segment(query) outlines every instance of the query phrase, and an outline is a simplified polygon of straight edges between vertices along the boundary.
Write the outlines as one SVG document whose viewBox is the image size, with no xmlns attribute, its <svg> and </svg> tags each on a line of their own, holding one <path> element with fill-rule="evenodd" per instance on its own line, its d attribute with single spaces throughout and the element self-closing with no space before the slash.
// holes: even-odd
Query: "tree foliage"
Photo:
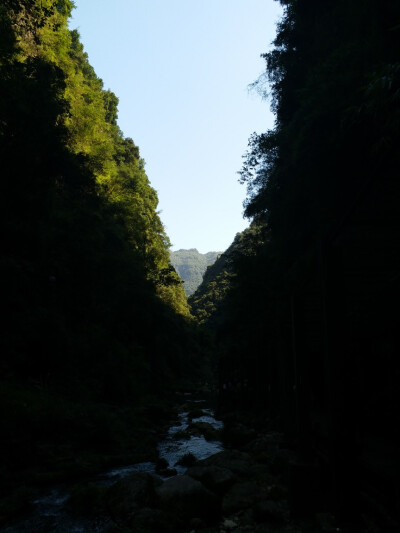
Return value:
<svg viewBox="0 0 400 533">
<path fill-rule="evenodd" d="M 372 107 L 386 106 L 394 111 L 398 106 L 398 48 L 395 44 L 400 31 L 395 23 L 399 16 L 397 4 L 390 0 L 383 2 L 370 1 L 338 2 L 288 1 L 274 42 L 275 48 L 262 56 L 266 62 L 266 74 L 255 83 L 259 90 L 270 95 L 272 108 L 277 113 L 275 130 L 251 137 L 241 173 L 242 181 L 248 184 L 248 197 L 245 206 L 247 215 L 251 217 L 260 215 L 266 219 L 283 248 L 296 254 L 334 224 L 338 217 L 343 216 L 354 198 L 371 175 L 393 164 L 386 159 L 393 149 L 398 132 L 398 111 L 389 117 L 388 112 L 371 112 Z M 379 85 L 379 92 L 372 96 Z"/>
<path fill-rule="evenodd" d="M 266 234 L 265 228 L 255 222 L 251 226 L 242 232 L 237 234 L 233 242 L 225 252 L 219 255 L 215 262 L 206 268 L 203 280 L 195 292 L 189 299 L 192 312 L 199 322 L 211 327 L 215 328 L 221 317 L 233 313 L 235 308 L 230 299 L 237 284 L 248 278 L 249 274 L 246 270 L 249 262 L 256 254 L 258 249 L 264 241 Z"/>
<path fill-rule="evenodd" d="M 70 31 L 67 24 L 74 3 L 69 0 L 5 0 L 0 7 L 0 153 L 2 163 L 1 223 L 5 236 L 1 252 L 1 274 L 6 283 L 2 304 L 7 316 L 4 326 L 7 332 L 1 339 L 2 360 L 1 369 L 6 379 L 25 380 L 29 383 L 46 381 L 54 389 L 69 391 L 112 402 L 137 397 L 184 374 L 190 367 L 188 352 L 191 316 L 181 282 L 169 260 L 169 240 L 157 210 L 158 198 L 146 175 L 144 161 L 132 139 L 124 137 L 117 124 L 118 99 L 110 90 L 106 90 L 90 64 L 76 30 Z"/>
<path fill-rule="evenodd" d="M 400 57 L 399 48 L 400 14 L 398 2 L 391 0 L 346 1 L 284 0 L 284 16 L 278 24 L 273 49 L 263 55 L 267 69 L 252 85 L 262 96 L 269 99 L 276 117 L 274 129 L 251 136 L 240 174 L 240 181 L 247 185 L 247 198 L 244 204 L 246 216 L 263 228 L 264 238 L 255 248 L 255 255 L 238 255 L 231 261 L 230 272 L 236 273 L 218 305 L 213 304 L 217 298 L 206 297 L 201 287 L 192 298 L 191 304 L 195 314 L 201 314 L 209 323 L 218 319 L 217 331 L 220 342 L 221 374 L 251 375 L 254 404 L 263 407 L 272 375 L 284 366 L 282 353 L 291 336 L 290 321 L 290 298 L 305 285 L 304 272 L 311 273 L 310 256 L 318 263 L 326 245 L 333 237 L 371 185 L 393 178 L 399 163 L 399 153 L 396 147 L 399 137 Z M 221 293 L 225 278 L 219 290 L 218 282 L 212 291 Z"/>
<path fill-rule="evenodd" d="M 220 254 L 220 252 L 208 252 L 205 254 L 200 254 L 197 249 L 193 249 L 185 250 L 181 249 L 170 253 L 172 263 L 177 272 L 184 283 L 184 289 L 187 296 L 192 295 L 203 280 L 203 276 L 208 266 L 212 265 Z"/>
</svg>

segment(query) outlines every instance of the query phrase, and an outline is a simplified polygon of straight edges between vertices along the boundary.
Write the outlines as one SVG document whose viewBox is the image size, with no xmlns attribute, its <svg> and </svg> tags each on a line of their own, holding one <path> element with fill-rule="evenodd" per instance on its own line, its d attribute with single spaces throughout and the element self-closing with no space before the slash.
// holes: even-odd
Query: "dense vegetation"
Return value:
<svg viewBox="0 0 400 533">
<path fill-rule="evenodd" d="M 345 525 L 359 520 L 352 530 L 383 531 L 398 511 L 397 484 L 399 404 L 398 315 L 400 256 L 399 180 L 400 76 L 400 6 L 396 0 L 279 0 L 285 9 L 272 50 L 264 55 L 267 70 L 252 86 L 270 100 L 276 117 L 275 129 L 251 137 L 240 175 L 248 190 L 245 211 L 252 223 L 205 273 L 203 282 L 190 299 L 191 309 L 208 334 L 207 354 L 217 351 L 221 411 L 259 413 L 263 425 L 286 432 L 288 445 L 299 452 L 300 463 L 291 469 L 291 505 L 301 516 L 333 511 Z M 117 97 L 104 87 L 91 67 L 76 31 L 69 31 L 67 23 L 73 4 L 70 0 L 3 0 L 0 9 L 0 153 L 2 164 L 1 222 L 4 235 L 1 253 L 3 322 L 0 394 L 3 491 L 28 475 L 40 481 L 68 468 L 71 474 L 115 459 L 128 460 L 139 441 L 147 448 L 154 426 L 164 415 L 155 398 L 200 374 L 207 359 L 199 355 L 198 338 L 182 284 L 170 260 L 169 241 L 157 212 L 157 195 L 148 180 L 138 148 L 117 126 Z"/>
<path fill-rule="evenodd" d="M 232 294 L 236 285 L 251 275 L 251 271 L 246 271 L 247 263 L 243 272 L 239 272 L 239 265 L 247 258 L 255 255 L 257 244 L 261 244 L 264 240 L 262 227 L 256 224 L 252 224 L 249 228 L 237 234 L 233 242 L 223 254 L 220 254 L 215 262 L 207 268 L 202 282 L 194 293 L 189 299 L 191 310 L 196 319 L 208 329 L 212 329 L 218 321 L 224 321 L 226 314 L 235 308 L 234 304 L 229 300 Z"/>
<path fill-rule="evenodd" d="M 195 332 L 182 284 L 169 259 L 169 241 L 157 212 L 157 193 L 150 185 L 138 148 L 130 138 L 124 137 L 117 124 L 117 97 L 103 86 L 90 64 L 76 30 L 70 31 L 67 24 L 73 4 L 71 0 L 3 0 L 0 6 L 0 92 L 1 224 L 3 231 L 0 265 L 3 283 L 2 298 L 1 374 L 0 389 L 2 425 L 1 440 L 1 470 L 4 474 L 36 465 L 50 470 L 61 463 L 66 470 L 84 451 L 114 456 L 134 449 L 135 441 L 132 431 L 138 429 L 131 409 L 141 407 L 146 397 L 159 395 L 194 375 L 200 361 L 193 354 Z"/>
<path fill-rule="evenodd" d="M 265 338 L 271 338 L 286 304 L 285 300 L 298 284 L 304 283 L 301 272 L 307 259 L 321 243 L 326 244 L 348 217 L 355 204 L 372 183 L 394 173 L 400 159 L 396 147 L 399 136 L 400 71 L 399 38 L 399 8 L 394 1 L 378 1 L 328 2 L 281 0 L 286 10 L 279 25 L 273 51 L 263 54 L 267 71 L 251 85 L 270 101 L 276 116 L 275 128 L 265 133 L 251 135 L 240 176 L 241 182 L 247 185 L 248 196 L 245 202 L 245 214 L 253 221 L 249 233 L 240 235 L 209 271 L 209 276 L 191 298 L 192 309 L 203 320 L 220 314 L 220 334 L 225 331 L 227 343 L 238 346 L 243 343 L 242 352 L 259 352 L 268 343 Z M 263 364 L 266 357 L 264 351 L 255 365 Z M 240 376 L 245 370 L 239 365 L 235 370 Z M 244 250 L 240 240 L 247 243 Z M 221 316 L 221 304 L 225 310 Z"/>
<path fill-rule="evenodd" d="M 383 456 L 388 449 L 398 450 L 399 443 L 396 437 L 398 390 L 392 377 L 399 375 L 397 334 L 400 256 L 399 182 L 400 68 L 400 5 L 393 0 L 343 1 L 281 0 L 284 10 L 272 51 L 265 53 L 266 71 L 252 86 L 269 99 L 276 116 L 275 129 L 251 136 L 240 175 L 248 190 L 245 212 L 260 236 L 249 240 L 249 252 L 232 254 L 238 247 L 238 239 L 215 266 L 213 273 L 190 299 L 193 310 L 211 328 L 218 343 L 222 406 L 256 410 L 269 417 L 271 424 L 289 433 L 311 468 L 301 482 L 304 489 L 292 497 L 304 513 L 330 508 L 345 520 L 371 512 L 382 525 L 395 508 L 390 496 L 392 482 L 370 453 Z M 394 467 L 396 458 L 386 456 L 386 461 Z"/>
<path fill-rule="evenodd" d="M 170 260 L 176 271 L 184 283 L 184 289 L 187 296 L 189 296 L 194 293 L 202 281 L 205 272 L 208 266 L 212 265 L 220 254 L 220 252 L 208 252 L 204 254 L 199 253 L 197 249 L 191 249 L 187 250 L 181 249 L 180 250 L 170 252 Z"/>
</svg>

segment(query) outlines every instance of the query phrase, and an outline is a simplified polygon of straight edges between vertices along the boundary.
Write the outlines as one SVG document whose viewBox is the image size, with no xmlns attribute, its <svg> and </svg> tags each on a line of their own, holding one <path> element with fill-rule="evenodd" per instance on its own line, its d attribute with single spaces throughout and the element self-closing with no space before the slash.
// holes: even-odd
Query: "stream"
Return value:
<svg viewBox="0 0 400 533">
<path fill-rule="evenodd" d="M 32 502 L 32 512 L 28 517 L 21 521 L 0 529 L 0 533 L 106 533 L 113 524 L 108 516 L 100 516 L 90 519 L 75 516 L 69 513 L 67 502 L 72 488 L 60 485 L 46 490 Z M 166 460 L 169 468 L 176 469 L 179 476 L 185 473 L 186 467 L 176 464 L 181 457 L 189 453 L 193 454 L 198 461 L 223 450 L 222 444 L 219 440 L 212 441 L 206 440 L 203 435 L 187 435 L 183 433 L 189 427 L 188 411 L 184 411 L 179 414 L 179 419 L 169 428 L 167 433 L 158 445 L 159 457 Z M 97 476 L 91 480 L 91 484 L 101 487 L 109 487 L 121 479 L 135 472 L 146 472 L 156 475 L 162 479 L 168 479 L 157 474 L 155 462 L 142 462 L 109 470 Z M 217 430 L 222 428 L 222 422 L 215 419 L 212 409 L 202 407 L 203 400 L 192 400 L 191 402 L 202 411 L 202 415 L 191 420 L 195 422 L 205 422 Z"/>
</svg>

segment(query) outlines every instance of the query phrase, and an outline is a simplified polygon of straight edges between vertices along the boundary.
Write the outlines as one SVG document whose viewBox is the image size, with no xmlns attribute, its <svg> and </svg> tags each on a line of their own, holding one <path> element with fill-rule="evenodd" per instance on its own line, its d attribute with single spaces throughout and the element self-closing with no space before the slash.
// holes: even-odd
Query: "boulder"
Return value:
<svg viewBox="0 0 400 533">
<path fill-rule="evenodd" d="M 211 423 L 199 421 L 190 423 L 187 430 L 190 434 L 195 436 L 199 436 L 203 435 L 205 439 L 209 441 L 216 440 L 220 439 L 220 431 L 214 428 Z"/>
<path fill-rule="evenodd" d="M 265 491 L 262 490 L 259 485 L 252 482 L 241 482 L 233 485 L 224 496 L 222 502 L 222 510 L 225 515 L 229 515 L 246 509 L 253 508 L 256 503 L 265 499 Z"/>
<path fill-rule="evenodd" d="M 110 487 L 107 491 L 105 498 L 110 513 L 113 519 L 118 523 L 131 524 L 134 516 L 139 509 L 155 507 L 157 504 L 156 486 L 162 483 L 154 476 L 144 472 L 136 473 L 126 477 Z"/>
<path fill-rule="evenodd" d="M 208 466 L 193 466 L 187 470 L 186 474 L 201 482 L 203 485 L 214 493 L 221 496 L 223 494 L 233 485 L 237 478 L 237 476 L 229 469 L 213 465 Z"/>
<path fill-rule="evenodd" d="M 174 468 L 167 468 L 165 469 L 161 469 L 157 471 L 157 474 L 164 478 L 175 476 L 178 474 L 177 470 Z"/>
<path fill-rule="evenodd" d="M 256 454 L 261 452 L 265 452 L 272 455 L 278 451 L 281 443 L 283 439 L 283 435 L 280 433 L 271 431 L 269 433 L 259 436 L 255 439 L 249 442 L 244 448 L 247 452 Z"/>
<path fill-rule="evenodd" d="M 133 531 L 143 533 L 169 533 L 169 529 L 164 526 L 162 514 L 160 510 L 151 508 L 142 508 L 135 511 L 131 517 L 129 525 L 130 530 Z"/>
<path fill-rule="evenodd" d="M 190 410 L 187 416 L 190 421 L 196 418 L 199 418 L 207 414 L 204 411 L 204 410 L 200 408 L 194 408 Z"/>
<path fill-rule="evenodd" d="M 254 507 L 255 518 L 260 522 L 267 522 L 273 524 L 279 525 L 284 523 L 288 515 L 287 505 L 285 506 L 283 502 L 279 502 L 268 500 L 263 500 L 256 503 Z"/>
<path fill-rule="evenodd" d="M 156 473 L 162 477 L 169 477 L 177 475 L 177 470 L 174 468 L 170 468 L 169 465 L 168 461 L 164 458 L 159 458 L 156 463 L 155 469 Z"/>
<path fill-rule="evenodd" d="M 249 454 L 235 450 L 225 450 L 198 462 L 197 466 L 216 466 L 230 470 L 239 476 L 247 477 L 249 473 L 249 468 L 253 465 L 253 461 Z"/>
<path fill-rule="evenodd" d="M 257 438 L 257 433 L 255 430 L 237 422 L 231 425 L 226 424 L 223 431 L 223 440 L 227 443 L 232 446 L 236 446 L 240 447 L 245 445 Z"/>
<path fill-rule="evenodd" d="M 156 462 L 155 469 L 156 473 L 159 473 L 160 470 L 164 470 L 168 468 L 169 467 L 169 463 L 168 462 L 165 458 L 161 457 L 159 457 Z"/>
<path fill-rule="evenodd" d="M 265 486 L 269 485 L 272 486 L 275 482 L 275 476 L 272 475 L 270 471 L 270 467 L 264 464 L 256 463 L 249 468 L 249 475 L 252 480 Z"/>
<path fill-rule="evenodd" d="M 222 525 L 223 528 L 229 530 L 235 529 L 238 527 L 238 523 L 230 519 L 225 519 Z"/>
<path fill-rule="evenodd" d="M 277 501 L 281 500 L 289 498 L 288 497 L 288 490 L 286 486 L 282 485 L 272 484 L 272 485 L 268 487 L 269 491 L 269 499 Z"/>
<path fill-rule="evenodd" d="M 185 475 L 181 475 L 166 481 L 156 489 L 160 504 L 162 510 L 174 520 L 189 520 L 193 518 L 198 518 L 208 522 L 214 519 L 218 515 L 219 509 L 218 501 L 215 495 L 211 492 L 201 483 L 192 477 Z"/>
<path fill-rule="evenodd" d="M 196 462 L 197 460 L 196 458 L 191 452 L 185 454 L 174 464 L 176 465 L 180 465 L 185 467 L 189 467 L 193 466 Z"/>
</svg>

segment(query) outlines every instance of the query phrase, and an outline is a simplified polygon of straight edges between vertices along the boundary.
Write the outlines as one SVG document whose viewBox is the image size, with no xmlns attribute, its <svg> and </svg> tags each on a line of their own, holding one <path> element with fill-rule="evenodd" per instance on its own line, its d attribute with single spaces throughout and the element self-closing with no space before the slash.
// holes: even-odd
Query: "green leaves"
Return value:
<svg viewBox="0 0 400 533">
<path fill-rule="evenodd" d="M 0 10 L 0 92 L 0 153 L 2 164 L 1 222 L 5 233 L 0 261 L 1 275 L 10 280 L 3 302 L 8 310 L 8 336 L 3 339 L 8 356 L 5 365 L 13 372 L 39 375 L 48 368 L 59 380 L 71 379 L 75 372 L 91 383 L 89 390 L 105 387 L 110 368 L 123 368 L 120 378 L 129 383 L 131 391 L 158 369 L 161 380 L 178 358 L 179 347 L 170 348 L 163 343 L 167 331 L 173 333 L 178 343 L 190 314 L 181 282 L 169 260 L 169 240 L 157 210 L 158 198 L 148 179 L 138 148 L 132 140 L 124 138 L 117 124 L 118 98 L 103 86 L 89 62 L 77 32 L 68 30 L 67 18 L 74 4 L 67 1 L 2 2 Z M 30 345 L 38 346 L 39 355 L 29 353 Z M 47 325 L 53 332 L 46 338 L 45 333 Z M 139 367 L 146 375 L 134 376 Z"/>
<path fill-rule="evenodd" d="M 201 283 L 207 267 L 214 263 L 220 253 L 218 252 L 209 252 L 206 254 L 200 254 L 196 249 L 182 250 L 171 252 L 171 260 L 178 273 L 184 282 L 184 288 L 187 296 L 192 295 Z"/>
</svg>

